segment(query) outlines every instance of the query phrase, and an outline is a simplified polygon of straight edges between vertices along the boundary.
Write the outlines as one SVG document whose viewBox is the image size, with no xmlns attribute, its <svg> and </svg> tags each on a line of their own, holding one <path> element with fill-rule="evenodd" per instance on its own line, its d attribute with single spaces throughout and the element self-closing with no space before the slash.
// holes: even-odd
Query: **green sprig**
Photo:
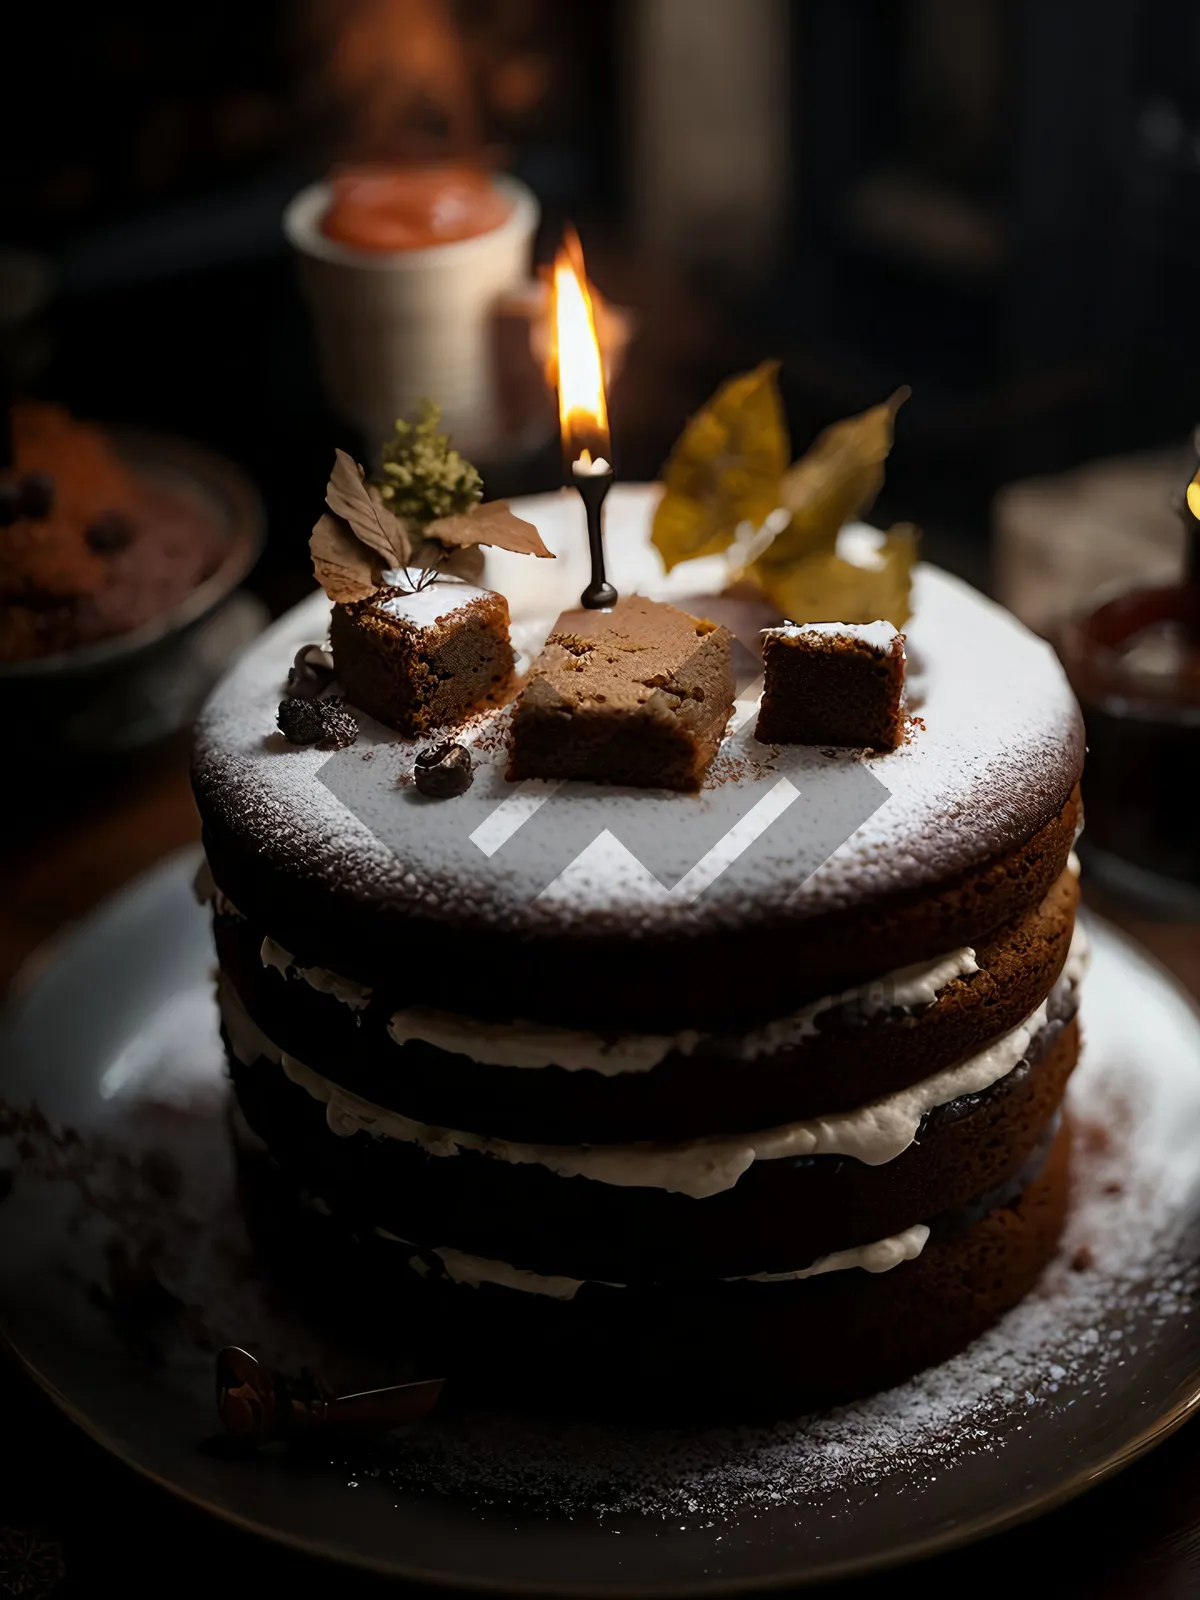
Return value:
<svg viewBox="0 0 1200 1600">
<path fill-rule="evenodd" d="M 427 399 L 421 402 L 419 418 L 414 422 L 397 418 L 392 439 L 383 445 L 380 495 L 390 510 L 399 517 L 421 524 L 443 517 L 466 513 L 482 500 L 482 481 L 477 470 L 450 446 L 449 436 L 438 431 L 441 415 L 439 406 Z"/>
</svg>

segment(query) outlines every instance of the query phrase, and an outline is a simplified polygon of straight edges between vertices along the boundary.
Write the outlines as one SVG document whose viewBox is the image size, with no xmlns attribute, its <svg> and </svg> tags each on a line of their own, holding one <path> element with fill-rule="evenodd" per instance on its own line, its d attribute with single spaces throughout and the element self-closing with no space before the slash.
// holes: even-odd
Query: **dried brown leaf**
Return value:
<svg viewBox="0 0 1200 1600">
<path fill-rule="evenodd" d="M 421 532 L 449 547 L 460 548 L 483 544 L 517 553 L 553 559 L 553 553 L 544 545 L 536 526 L 512 513 L 507 503 L 501 501 L 483 503 L 467 513 L 437 519 L 426 525 Z"/>
<path fill-rule="evenodd" d="M 379 582 L 371 553 L 339 517 L 326 511 L 313 528 L 310 543 L 313 570 L 318 582 L 329 598 L 336 603 L 347 603 L 365 598 L 374 592 Z"/>
<path fill-rule="evenodd" d="M 417 537 L 408 570 L 412 572 L 433 568 L 441 574 L 455 576 L 475 584 L 480 582 L 484 569 L 484 556 L 482 547 L 474 546 L 451 548 L 433 539 Z"/>
<path fill-rule="evenodd" d="M 344 519 L 358 539 L 381 558 L 382 569 L 406 567 L 410 559 L 412 543 L 406 524 L 387 508 L 375 487 L 365 483 L 361 470 L 347 453 L 339 449 L 335 453 L 335 462 L 326 491 L 326 502 L 332 512 Z"/>
</svg>

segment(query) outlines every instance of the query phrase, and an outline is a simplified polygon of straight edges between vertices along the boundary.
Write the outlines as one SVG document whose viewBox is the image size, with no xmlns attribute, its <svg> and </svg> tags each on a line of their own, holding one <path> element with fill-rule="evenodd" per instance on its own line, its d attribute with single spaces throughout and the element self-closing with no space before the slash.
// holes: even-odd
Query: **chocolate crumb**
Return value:
<svg viewBox="0 0 1200 1600">
<path fill-rule="evenodd" d="M 277 716 L 277 725 L 289 743 L 300 746 L 318 745 L 322 749 L 334 750 L 345 748 L 357 740 L 359 730 L 356 722 L 339 697 L 320 701 L 290 696 L 281 701 Z"/>
<path fill-rule="evenodd" d="M 277 725 L 290 744 L 301 745 L 315 744 L 324 734 L 318 706 L 301 697 L 287 697 L 280 702 L 277 715 Z"/>
<path fill-rule="evenodd" d="M 419 752 L 414 762 L 413 777 L 418 791 L 430 798 L 452 798 L 465 792 L 473 782 L 471 753 L 463 746 L 452 741 L 444 741 Z"/>
<path fill-rule="evenodd" d="M 357 723 L 340 697 L 317 703 L 324 715 L 325 735 L 319 742 L 319 748 L 326 750 L 336 750 L 349 747 L 358 739 L 359 731 Z"/>
<path fill-rule="evenodd" d="M 1095 1265 L 1095 1257 L 1092 1249 L 1088 1244 L 1083 1244 L 1075 1251 L 1070 1263 L 1071 1269 L 1076 1272 L 1084 1272 L 1090 1270 Z"/>
</svg>

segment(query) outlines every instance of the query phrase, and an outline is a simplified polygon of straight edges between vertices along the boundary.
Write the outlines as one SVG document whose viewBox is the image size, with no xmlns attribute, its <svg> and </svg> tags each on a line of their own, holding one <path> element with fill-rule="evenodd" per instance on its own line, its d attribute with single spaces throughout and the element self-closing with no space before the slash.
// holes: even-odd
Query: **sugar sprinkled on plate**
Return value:
<svg viewBox="0 0 1200 1600">
<path fill-rule="evenodd" d="M 1076 1166 L 1072 1213 L 1059 1255 L 1033 1294 L 961 1355 L 887 1392 L 820 1415 L 754 1426 L 666 1427 L 556 1421 L 483 1412 L 445 1419 L 439 1428 L 405 1438 L 402 1452 L 378 1457 L 366 1470 L 402 1492 L 441 1493 L 557 1515 L 614 1518 L 634 1513 L 671 1524 L 707 1526 L 717 1519 L 873 1490 L 917 1489 L 972 1454 L 1002 1448 L 1010 1428 L 1102 1389 L 1136 1352 L 1183 1315 L 1200 1287 L 1200 1267 L 1184 1267 L 1189 1255 L 1181 1246 L 1200 1174 L 1200 1076 L 1190 1083 L 1109 1050 L 1080 1069 L 1074 1095 Z"/>
</svg>

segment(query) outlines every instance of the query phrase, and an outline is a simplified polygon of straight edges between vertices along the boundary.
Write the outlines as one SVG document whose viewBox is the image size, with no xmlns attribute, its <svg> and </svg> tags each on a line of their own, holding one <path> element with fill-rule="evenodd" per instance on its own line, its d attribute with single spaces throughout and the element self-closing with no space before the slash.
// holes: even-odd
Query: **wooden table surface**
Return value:
<svg viewBox="0 0 1200 1600">
<path fill-rule="evenodd" d="M 0 1358 L 0 1593 L 36 1597 L 52 1592 L 89 1597 L 118 1592 L 126 1599 L 211 1594 L 216 1586 L 236 1595 L 335 1584 L 340 1597 L 378 1591 L 381 1581 L 331 1571 L 212 1521 L 143 1483 L 80 1436 L 8 1361 Z M 926 1564 L 918 1575 L 938 1592 L 969 1586 L 973 1597 L 1010 1595 L 1031 1584 L 1067 1595 L 1155 1600 L 1200 1594 L 1200 1430 L 1194 1423 L 1112 1482 L 1025 1528 Z M 85 813 L 39 811 L 10 825 L 0 857 L 0 987 L 52 937 L 155 861 L 199 835 L 188 786 L 185 753 L 176 749 L 89 799 Z M 1198 996 L 1200 992 L 1200 927 L 1151 923 L 1097 901 L 1097 907 L 1139 939 Z M 897 1580 L 887 1576 L 839 1587 L 841 1596 L 881 1596 Z"/>
</svg>

